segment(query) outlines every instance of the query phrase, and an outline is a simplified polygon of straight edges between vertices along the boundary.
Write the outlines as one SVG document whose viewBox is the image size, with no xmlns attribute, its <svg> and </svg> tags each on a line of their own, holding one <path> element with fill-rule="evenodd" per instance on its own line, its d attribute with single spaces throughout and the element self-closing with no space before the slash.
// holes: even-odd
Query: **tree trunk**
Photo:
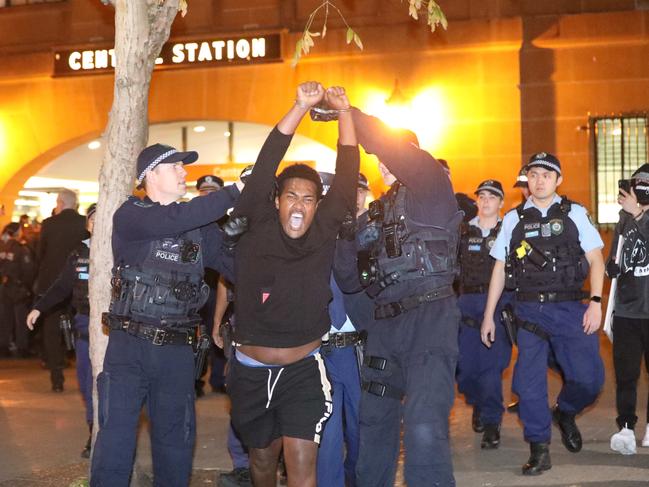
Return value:
<svg viewBox="0 0 649 487">
<path fill-rule="evenodd" d="M 89 285 L 91 309 L 90 332 L 90 354 L 93 370 L 94 385 L 98 375 L 102 370 L 108 338 L 101 326 L 101 314 L 109 309 L 110 297 L 110 285 L 113 260 L 111 242 L 113 213 L 132 192 L 136 158 L 148 140 L 148 95 L 153 68 L 162 46 L 168 39 L 172 23 L 177 13 L 179 0 L 115 0 L 115 67 L 114 99 L 104 139 L 105 150 L 99 177 L 99 198 L 91 247 L 91 277 Z M 95 436 L 99 428 L 96 386 L 93 391 Z"/>
</svg>

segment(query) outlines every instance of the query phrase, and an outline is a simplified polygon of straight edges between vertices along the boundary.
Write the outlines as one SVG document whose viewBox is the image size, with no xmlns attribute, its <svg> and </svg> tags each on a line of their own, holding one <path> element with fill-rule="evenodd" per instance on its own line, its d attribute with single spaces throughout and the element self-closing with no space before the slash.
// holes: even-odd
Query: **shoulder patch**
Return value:
<svg viewBox="0 0 649 487">
<path fill-rule="evenodd" d="M 134 205 L 143 208 L 148 208 L 153 206 L 153 204 L 152 203 L 148 203 L 144 201 L 137 199 L 133 203 Z"/>
</svg>

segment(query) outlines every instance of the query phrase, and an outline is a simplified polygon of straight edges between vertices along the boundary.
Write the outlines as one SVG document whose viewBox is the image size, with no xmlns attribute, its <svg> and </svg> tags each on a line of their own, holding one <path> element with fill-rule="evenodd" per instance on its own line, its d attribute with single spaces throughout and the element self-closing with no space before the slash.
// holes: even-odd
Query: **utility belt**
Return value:
<svg viewBox="0 0 649 487">
<path fill-rule="evenodd" d="M 392 318 L 408 311 L 416 308 L 423 304 L 428 303 L 455 295 L 451 285 L 448 285 L 433 289 L 425 293 L 411 296 L 402 299 L 398 301 L 382 305 L 378 305 L 375 309 L 375 319 L 381 319 Z"/>
<path fill-rule="evenodd" d="M 109 313 L 102 313 L 102 323 L 112 331 L 116 330 L 123 331 L 135 337 L 149 341 L 158 346 L 169 345 L 193 345 L 196 340 L 196 328 L 200 322 L 200 318 L 195 320 L 194 327 L 183 331 L 166 328 L 161 328 L 132 320 L 128 318 L 116 316 Z"/>
<path fill-rule="evenodd" d="M 322 345 L 323 347 L 340 348 L 345 348 L 349 346 L 353 346 L 363 342 L 362 334 L 356 331 L 352 332 L 345 332 L 329 333 L 323 338 Z"/>
<path fill-rule="evenodd" d="M 580 301 L 586 298 L 588 294 L 580 290 L 578 291 L 569 291 L 547 292 L 534 292 L 516 291 L 516 298 L 518 301 L 537 302 L 542 303 L 551 302 Z"/>
<path fill-rule="evenodd" d="M 489 286 L 487 285 L 475 285 L 473 286 L 460 286 L 460 294 L 486 294 L 488 291 Z"/>
</svg>

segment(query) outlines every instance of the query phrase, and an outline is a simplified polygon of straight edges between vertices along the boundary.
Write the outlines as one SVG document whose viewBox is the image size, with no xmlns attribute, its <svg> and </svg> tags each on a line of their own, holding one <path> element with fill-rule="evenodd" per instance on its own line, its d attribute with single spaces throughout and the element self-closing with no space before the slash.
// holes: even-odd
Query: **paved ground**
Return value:
<svg viewBox="0 0 649 487">
<path fill-rule="evenodd" d="M 528 446 L 522 440 L 521 428 L 515 416 L 507 413 L 503 426 L 501 449 L 483 452 L 479 447 L 480 436 L 473 433 L 470 427 L 470 409 L 458 397 L 451 418 L 451 433 L 457 484 L 461 487 L 521 486 L 622 487 L 649 485 L 649 449 L 640 448 L 636 456 L 624 457 L 609 450 L 609 439 L 614 430 L 614 388 L 609 345 L 603 342 L 602 354 L 606 358 L 607 374 L 605 390 L 597 404 L 578 419 L 585 442 L 583 451 L 577 455 L 567 452 L 560 443 L 557 430 L 551 449 L 553 469 L 539 477 L 527 478 L 520 475 L 520 467 L 528 457 Z M 72 368 L 66 370 L 66 390 L 62 395 L 49 392 L 48 376 L 36 360 L 0 360 L 0 487 L 20 487 L 69 486 L 73 481 L 87 477 L 88 463 L 79 456 L 87 434 L 83 419 L 83 407 Z M 222 395 L 209 394 L 197 401 L 198 423 L 198 437 L 194 463 L 195 473 L 191 486 L 216 485 L 215 478 L 219 471 L 229 470 L 231 466 L 225 447 L 226 432 L 228 421 L 228 400 Z M 139 437 L 136 476 L 132 485 L 143 486 L 152 485 L 149 478 L 150 458 L 146 421 L 143 421 Z M 642 379 L 639 392 L 640 416 L 644 416 L 647 381 Z M 559 384 L 556 376 L 550 375 L 551 392 L 556 395 Z M 511 375 L 511 370 L 506 376 L 505 391 L 509 390 Z M 644 432 L 644 423 L 639 422 L 638 435 Z M 399 478 L 396 485 L 406 485 Z"/>
</svg>

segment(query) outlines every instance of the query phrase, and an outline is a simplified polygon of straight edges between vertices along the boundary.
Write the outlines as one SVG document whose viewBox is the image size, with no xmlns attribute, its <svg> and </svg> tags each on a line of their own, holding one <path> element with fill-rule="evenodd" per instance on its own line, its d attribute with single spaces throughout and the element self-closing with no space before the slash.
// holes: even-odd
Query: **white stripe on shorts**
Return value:
<svg viewBox="0 0 649 487">
<path fill-rule="evenodd" d="M 327 377 L 326 368 L 320 353 L 318 352 L 313 356 L 317 362 L 324 396 L 326 409 L 324 416 L 320 419 L 316 425 L 316 429 L 313 442 L 320 444 L 321 435 L 325 423 L 329 418 L 333 411 L 333 407 L 331 391 L 332 390 L 331 385 Z"/>
</svg>

